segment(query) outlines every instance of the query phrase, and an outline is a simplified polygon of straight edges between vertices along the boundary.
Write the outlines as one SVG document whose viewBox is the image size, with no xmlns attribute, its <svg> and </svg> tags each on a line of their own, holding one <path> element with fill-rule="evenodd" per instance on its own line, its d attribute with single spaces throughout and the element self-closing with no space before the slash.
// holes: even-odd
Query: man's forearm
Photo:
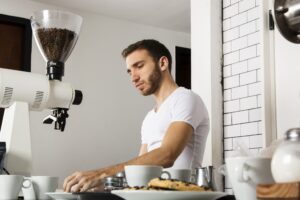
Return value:
<svg viewBox="0 0 300 200">
<path fill-rule="evenodd" d="M 105 168 L 104 170 L 107 176 L 110 176 L 114 175 L 119 172 L 124 170 L 124 167 L 127 165 L 157 165 L 165 167 L 171 167 L 173 164 L 176 158 L 173 157 L 170 153 L 163 149 L 161 148 L 159 148 L 144 154 L 126 162 L 122 163 L 109 167 Z"/>
</svg>

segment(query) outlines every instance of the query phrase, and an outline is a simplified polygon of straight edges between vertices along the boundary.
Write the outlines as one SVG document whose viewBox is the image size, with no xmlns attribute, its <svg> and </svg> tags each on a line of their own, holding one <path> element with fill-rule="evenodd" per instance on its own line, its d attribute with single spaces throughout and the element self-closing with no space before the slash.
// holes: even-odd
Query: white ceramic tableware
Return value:
<svg viewBox="0 0 300 200">
<path fill-rule="evenodd" d="M 299 168 L 300 164 L 300 128 L 293 128 L 288 130 L 285 134 L 285 138 L 279 145 L 275 151 L 273 156 L 272 158 L 271 167 L 272 173 L 274 178 L 277 183 L 298 182 L 300 181 L 300 172 Z"/>
<path fill-rule="evenodd" d="M 223 196 L 225 196 L 228 194 L 221 192 L 205 192 L 185 191 L 159 191 L 143 190 L 145 191 L 139 190 L 113 190 L 112 193 L 113 194 L 117 195 L 127 200 L 215 200 Z"/>
<path fill-rule="evenodd" d="M 27 181 L 31 181 L 31 187 L 23 188 L 22 190 L 24 195 L 24 199 L 27 200 L 28 198 L 28 200 L 32 198 L 32 190 L 34 191 L 35 197 L 36 199 L 41 200 L 49 200 L 52 198 L 51 197 L 44 193 L 55 192 L 58 187 L 58 182 L 59 178 L 58 177 L 48 176 L 32 176 L 30 177 L 26 177 L 24 183 Z"/>
<path fill-rule="evenodd" d="M 275 182 L 272 176 L 271 169 L 271 158 L 255 157 L 235 157 L 233 158 L 228 158 L 225 160 L 227 172 L 227 174 L 232 185 L 234 194 L 235 194 L 237 200 L 256 200 L 256 184 L 271 184 Z"/>
<path fill-rule="evenodd" d="M 48 192 L 45 194 L 56 200 L 78 200 L 79 198 L 79 196 L 71 193 L 65 192 Z"/>
<path fill-rule="evenodd" d="M 125 174 L 127 182 L 130 187 L 145 187 L 147 186 L 149 181 L 154 178 L 161 177 L 162 174 L 170 174 L 167 172 L 163 171 L 163 167 L 159 166 L 149 165 L 128 165 L 126 166 L 125 167 Z"/>
<path fill-rule="evenodd" d="M 186 182 L 190 182 L 191 178 L 191 170 L 189 169 L 166 169 L 163 171 L 165 171 L 169 172 L 171 180 L 172 179 L 174 179 Z M 168 179 L 168 177 L 165 173 L 164 175 L 163 173 L 162 178 Z"/>
<path fill-rule="evenodd" d="M 18 199 L 18 196 L 21 190 L 23 181 L 23 176 L 17 175 L 0 175 L 0 200 L 14 200 Z"/>
</svg>

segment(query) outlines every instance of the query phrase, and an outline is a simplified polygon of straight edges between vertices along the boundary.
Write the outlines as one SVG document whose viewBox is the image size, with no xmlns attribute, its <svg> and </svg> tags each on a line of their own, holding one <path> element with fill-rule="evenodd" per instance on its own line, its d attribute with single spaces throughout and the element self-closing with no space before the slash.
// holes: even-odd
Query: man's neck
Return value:
<svg viewBox="0 0 300 200">
<path fill-rule="evenodd" d="M 163 81 L 159 88 L 154 94 L 155 99 L 156 103 L 155 111 L 157 111 L 158 110 L 160 106 L 168 96 L 178 88 L 178 87 L 174 80 L 172 79 L 167 79 Z"/>
</svg>

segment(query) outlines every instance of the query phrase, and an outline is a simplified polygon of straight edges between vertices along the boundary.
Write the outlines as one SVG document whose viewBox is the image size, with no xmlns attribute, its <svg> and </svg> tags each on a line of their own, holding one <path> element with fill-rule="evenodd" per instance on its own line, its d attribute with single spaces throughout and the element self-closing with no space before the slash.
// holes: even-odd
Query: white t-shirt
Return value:
<svg viewBox="0 0 300 200">
<path fill-rule="evenodd" d="M 147 144 L 148 152 L 152 150 L 160 147 L 168 128 L 172 122 L 181 121 L 190 124 L 194 130 L 193 134 L 183 151 L 179 156 L 172 167 L 176 169 L 193 169 L 201 166 L 207 136 L 209 129 L 209 119 L 207 110 L 201 98 L 196 94 L 190 90 L 180 87 L 179 87 L 166 98 L 159 108 L 157 112 L 153 109 L 149 111 L 144 120 L 142 126 L 141 134 L 142 144 Z"/>
</svg>

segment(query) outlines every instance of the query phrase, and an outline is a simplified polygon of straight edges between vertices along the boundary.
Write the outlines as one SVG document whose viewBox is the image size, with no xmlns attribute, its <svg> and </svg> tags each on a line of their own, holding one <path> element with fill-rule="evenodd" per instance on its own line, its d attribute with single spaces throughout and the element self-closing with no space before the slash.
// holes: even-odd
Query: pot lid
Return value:
<svg viewBox="0 0 300 200">
<path fill-rule="evenodd" d="M 274 5 L 275 20 L 278 28 L 280 32 L 283 36 L 285 38 L 289 41 L 295 43 L 300 43 L 300 0 L 275 0 Z"/>
<path fill-rule="evenodd" d="M 286 140 L 295 141 L 299 141 L 300 139 L 300 128 L 291 128 L 293 129 L 289 129 L 286 133 L 285 138 Z"/>
</svg>

